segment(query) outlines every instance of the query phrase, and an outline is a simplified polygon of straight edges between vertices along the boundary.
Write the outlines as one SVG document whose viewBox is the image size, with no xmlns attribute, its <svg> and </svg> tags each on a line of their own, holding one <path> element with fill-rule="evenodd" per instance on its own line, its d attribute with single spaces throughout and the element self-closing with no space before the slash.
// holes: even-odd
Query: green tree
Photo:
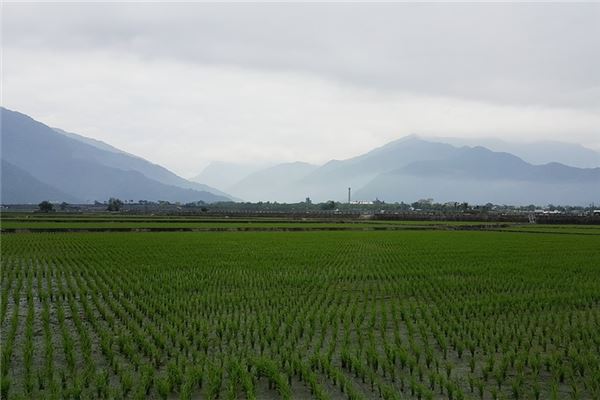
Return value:
<svg viewBox="0 0 600 400">
<path fill-rule="evenodd" d="M 331 200 L 321 204 L 320 207 L 323 210 L 334 210 L 336 206 L 336 203 L 333 201 Z"/>
<path fill-rule="evenodd" d="M 38 206 L 40 211 L 43 212 L 49 212 L 54 211 L 54 205 L 48 201 L 47 200 L 40 202 Z"/>
<path fill-rule="evenodd" d="M 107 210 L 110 211 L 120 211 L 121 207 L 123 206 L 123 202 L 120 199 L 116 198 L 110 198 L 108 202 L 108 205 Z"/>
</svg>

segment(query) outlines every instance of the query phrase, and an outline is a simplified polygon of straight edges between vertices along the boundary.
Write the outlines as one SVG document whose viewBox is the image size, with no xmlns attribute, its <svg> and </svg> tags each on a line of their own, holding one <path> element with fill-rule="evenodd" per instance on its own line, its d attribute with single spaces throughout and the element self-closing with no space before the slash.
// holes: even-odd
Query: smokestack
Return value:
<svg viewBox="0 0 600 400">
<path fill-rule="evenodd" d="M 352 188 L 348 187 L 348 204 L 352 203 L 351 202 L 351 189 Z"/>
</svg>

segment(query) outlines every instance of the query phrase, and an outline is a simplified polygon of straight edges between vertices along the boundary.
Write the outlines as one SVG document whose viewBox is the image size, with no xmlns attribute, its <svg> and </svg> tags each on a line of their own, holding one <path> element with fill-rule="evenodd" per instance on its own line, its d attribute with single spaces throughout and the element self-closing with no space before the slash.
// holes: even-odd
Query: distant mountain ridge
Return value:
<svg viewBox="0 0 600 400">
<path fill-rule="evenodd" d="M 264 168 L 232 163 L 213 163 L 200 176 L 215 182 L 221 182 L 227 193 L 201 183 L 189 181 L 158 165 L 94 139 L 47 126 L 23 114 L 1 108 L 2 136 L 2 203 L 36 203 L 42 200 L 77 202 L 89 202 L 116 197 L 126 200 L 163 200 L 182 203 L 196 201 L 212 202 L 237 200 L 254 201 L 302 202 L 308 197 L 317 202 L 329 200 L 347 201 L 347 187 L 352 187 L 353 199 L 413 202 L 422 198 L 433 198 L 439 202 L 454 201 L 477 203 L 588 205 L 593 202 L 600 202 L 600 167 L 580 168 L 553 162 L 536 165 L 508 152 L 493 151 L 481 146 L 458 146 L 412 135 L 391 142 L 360 155 L 343 160 L 332 160 L 320 166 L 302 162 L 283 163 Z M 594 152 L 578 145 L 562 152 L 563 158 L 573 157 L 577 154 L 587 154 L 585 163 L 595 163 Z M 539 158 L 551 157 L 537 152 Z"/>
<path fill-rule="evenodd" d="M 503 179 L 523 181 L 552 182 L 569 181 L 588 181 L 598 177 L 599 168 L 591 169 L 580 169 L 569 167 L 559 163 L 551 163 L 543 165 L 532 165 L 511 154 L 502 152 L 495 152 L 480 146 L 475 147 L 461 147 L 450 157 L 441 160 L 417 161 L 393 172 L 401 172 L 421 176 L 428 176 L 432 175 L 441 176 L 467 177 L 477 179 L 494 180 Z"/>
<path fill-rule="evenodd" d="M 149 178 L 168 185 L 178 186 L 183 188 L 209 192 L 224 197 L 229 197 L 229 195 L 217 189 L 198 182 L 192 182 L 177 175 L 165 168 L 157 164 L 152 163 L 140 157 L 123 151 L 101 141 L 65 131 L 60 129 L 54 128 L 54 130 L 71 138 L 90 145 L 105 152 L 94 152 L 77 155 L 81 158 L 93 157 L 95 161 L 107 166 L 124 170 L 128 170 L 137 171 Z"/>
<path fill-rule="evenodd" d="M 353 199 L 368 200 L 379 199 L 390 202 L 401 201 L 412 202 L 422 198 L 434 198 L 438 201 L 465 201 L 479 203 L 534 204 L 573 204 L 586 205 L 600 200 L 600 168 L 577 168 L 554 162 L 541 165 L 533 165 L 509 153 L 492 151 L 483 147 L 456 146 L 424 139 L 413 135 L 392 142 L 361 155 L 344 160 L 333 160 L 319 167 L 312 166 L 304 171 L 286 174 L 273 174 L 268 171 L 286 170 L 291 163 L 287 163 L 254 173 L 229 189 L 234 195 L 285 202 L 298 202 L 309 196 L 314 201 L 336 200 L 347 201 L 347 187 L 352 187 Z"/>
<path fill-rule="evenodd" d="M 1 164 L 1 192 L 0 197 L 5 204 L 37 203 L 46 200 L 54 202 L 63 202 L 78 203 L 82 201 L 56 188 L 41 182 L 26 171 L 2 159 Z"/>
<path fill-rule="evenodd" d="M 72 132 L 68 132 L 59 128 L 51 128 L 55 131 L 70 138 L 80 141 L 95 147 L 99 149 L 104 150 L 115 153 L 125 154 L 134 157 L 138 157 L 123 151 L 102 141 L 73 133 Z"/>
<path fill-rule="evenodd" d="M 179 202 L 205 201 L 210 202 L 231 200 L 224 193 L 204 185 L 187 181 L 162 167 L 93 139 L 51 128 L 23 114 L 1 108 L 2 133 L 2 160 L 26 173 L 49 188 L 54 188 L 66 198 L 84 202 L 90 202 L 116 197 L 126 200 L 161 200 Z M 3 204 L 12 199 L 29 199 L 32 204 L 38 201 L 39 195 L 28 197 L 22 186 L 14 184 L 15 170 L 9 168 L 8 174 L 2 173 Z M 47 199 L 56 196 L 57 192 L 48 191 Z"/>
<path fill-rule="evenodd" d="M 496 152 L 480 147 L 462 147 L 451 157 L 441 160 L 419 161 L 407 165 L 401 168 L 382 174 L 357 191 L 357 195 L 368 198 L 375 196 L 386 199 L 393 198 L 433 198 L 439 201 L 467 201 L 480 204 L 489 202 L 493 203 L 522 205 L 527 204 L 560 204 L 587 205 L 600 197 L 600 168 L 588 169 L 575 168 L 556 163 L 541 165 L 532 165 L 511 154 Z"/>
<path fill-rule="evenodd" d="M 425 139 L 428 140 L 449 144 L 460 147 L 465 146 L 475 147 L 482 146 L 493 151 L 510 153 L 520 158 L 529 163 L 536 165 L 541 165 L 555 162 L 574 167 L 583 168 L 593 168 L 600 167 L 600 152 L 585 147 L 578 144 L 569 143 L 546 140 L 542 141 L 517 143 L 499 139 L 489 138 L 470 139 L 466 138 L 442 137 L 430 137 Z"/>
<path fill-rule="evenodd" d="M 280 164 L 252 173 L 240 181 L 229 188 L 237 196 L 249 201 L 271 201 L 282 198 L 290 199 L 294 198 L 298 201 L 304 200 L 306 196 L 302 197 L 304 194 L 304 189 L 302 185 L 286 184 L 298 181 L 319 167 L 318 166 L 302 162 L 294 162 Z M 283 189 L 287 192 L 285 194 L 281 193 Z M 261 189 L 256 191 L 257 187 Z"/>
<path fill-rule="evenodd" d="M 189 179 L 191 182 L 200 182 L 217 188 L 222 190 L 227 191 L 229 187 L 237 183 L 249 175 L 260 170 L 267 168 L 273 165 L 273 163 L 265 164 L 235 163 L 231 162 L 213 161 L 208 164 L 199 174 Z"/>
</svg>

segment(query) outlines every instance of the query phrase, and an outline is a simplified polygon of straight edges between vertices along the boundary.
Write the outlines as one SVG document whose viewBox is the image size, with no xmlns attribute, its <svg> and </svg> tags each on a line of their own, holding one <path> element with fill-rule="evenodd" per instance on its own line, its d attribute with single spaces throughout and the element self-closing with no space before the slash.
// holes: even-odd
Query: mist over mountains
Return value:
<svg viewBox="0 0 600 400">
<path fill-rule="evenodd" d="M 274 164 L 251 164 L 235 163 L 219 161 L 213 161 L 204 168 L 200 174 L 190 178 L 190 181 L 209 185 L 220 188 L 229 187 L 239 182 L 254 172 L 265 169 L 273 165 Z"/>
<path fill-rule="evenodd" d="M 185 180 L 163 167 L 115 148 L 105 143 L 49 127 L 23 114 L 1 108 L 2 158 L 2 204 L 34 203 L 44 200 L 86 203 L 106 200 L 110 197 L 117 197 L 126 200 L 162 200 L 176 202 L 189 202 L 201 200 L 207 202 L 226 201 L 230 198 L 218 190 L 207 186 Z"/>
<path fill-rule="evenodd" d="M 437 202 L 466 201 L 479 204 L 488 203 L 524 205 L 529 204 L 562 204 L 587 205 L 600 199 L 600 161 L 599 154 L 581 146 L 565 144 L 564 149 L 554 142 L 545 154 L 543 142 L 523 147 L 533 155 L 551 160 L 554 151 L 560 147 L 562 159 L 579 160 L 596 168 L 579 168 L 553 162 L 535 165 L 507 152 L 492 151 L 484 147 L 457 146 L 413 135 L 397 140 L 358 156 L 343 160 L 333 160 L 319 166 L 299 162 L 280 164 L 249 174 L 238 182 L 221 188 L 233 195 L 249 201 L 265 201 L 298 202 L 308 197 L 317 202 L 329 200 L 347 201 L 347 188 L 351 186 L 354 200 L 373 200 L 413 202 L 425 198 L 434 198 Z M 212 171 L 219 171 L 218 164 L 206 169 L 203 176 L 208 177 Z"/>
<path fill-rule="evenodd" d="M 600 167 L 600 153 L 577 144 L 553 141 L 543 141 L 515 143 L 493 138 L 479 138 L 475 139 L 444 137 L 427 137 L 426 140 L 451 144 L 458 147 L 465 146 L 482 146 L 493 151 L 510 153 L 520 158 L 529 163 L 537 165 L 555 162 L 575 167 L 584 168 L 591 168 Z"/>
<path fill-rule="evenodd" d="M 100 141 L 47 126 L 23 114 L 2 108 L 2 204 L 35 203 L 45 200 L 79 203 L 102 201 L 114 196 L 126 200 L 162 200 L 174 202 L 265 201 L 300 202 L 309 197 L 315 202 L 331 200 L 347 201 L 347 187 L 352 187 L 353 200 L 373 200 L 413 202 L 423 198 L 432 198 L 440 202 L 451 201 L 524 205 L 529 204 L 559 204 L 584 205 L 600 201 L 600 154 L 582 146 L 549 142 L 520 145 L 494 140 L 481 140 L 491 148 L 464 144 L 478 144 L 464 139 L 426 139 L 414 135 L 399 139 L 355 157 L 343 160 L 333 160 L 319 166 L 299 161 L 266 166 L 219 162 L 212 162 L 196 177 L 188 181 L 165 168 Z M 521 157 L 506 151 L 492 151 L 500 149 L 514 149 Z"/>
</svg>

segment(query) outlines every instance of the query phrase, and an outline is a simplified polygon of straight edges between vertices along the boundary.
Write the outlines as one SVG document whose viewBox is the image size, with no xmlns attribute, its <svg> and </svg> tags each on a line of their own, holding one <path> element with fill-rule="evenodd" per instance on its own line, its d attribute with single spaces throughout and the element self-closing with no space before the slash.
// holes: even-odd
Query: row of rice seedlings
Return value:
<svg viewBox="0 0 600 400">
<path fill-rule="evenodd" d="M 17 284 L 13 292 L 13 307 L 8 334 L 3 336 L 2 351 L 1 359 L 0 394 L 1 398 L 7 398 L 11 387 L 11 378 L 9 375 L 11 363 L 11 359 L 13 354 L 15 341 L 19 325 L 20 299 L 20 293 L 23 285 L 24 275 L 20 274 L 18 278 Z"/>
<path fill-rule="evenodd" d="M 368 258 L 386 264 L 363 270 L 349 259 L 370 250 L 368 245 L 351 250 L 346 246 L 335 259 L 330 254 L 317 281 L 299 271 L 278 270 L 284 261 L 303 256 L 291 250 L 289 256 L 267 250 L 267 254 L 250 253 L 249 259 L 263 257 L 266 265 L 245 263 L 246 267 L 221 271 L 208 261 L 208 266 L 178 267 L 195 261 L 188 255 L 172 267 L 159 264 L 164 258 L 159 249 L 128 256 L 129 249 L 114 243 L 109 237 L 100 236 L 101 243 L 86 240 L 65 243 L 65 251 L 91 255 L 99 248 L 106 250 L 98 260 L 89 257 L 80 265 L 65 259 L 54 260 L 67 284 L 51 296 L 51 303 L 76 307 L 83 296 L 89 296 L 103 322 L 98 326 L 109 327 L 117 336 L 98 333 L 108 359 L 119 377 L 121 394 L 129 379 L 150 382 L 151 391 L 162 396 L 176 393 L 187 399 L 198 389 L 192 376 L 204 376 L 204 391 L 210 397 L 239 393 L 241 386 L 252 388 L 258 376 L 266 378 L 275 392 L 294 376 L 299 376 L 318 398 L 326 398 L 326 392 L 318 389 L 323 377 L 339 388 L 344 376 L 349 383 L 365 380 L 368 390 L 383 397 L 399 390 L 406 396 L 429 398 L 435 392 L 447 398 L 462 398 L 466 392 L 484 397 L 536 398 L 566 392 L 571 396 L 584 397 L 594 393 L 598 359 L 583 349 L 597 349 L 597 314 L 591 306 L 595 298 L 583 296 L 581 314 L 589 318 L 570 317 L 559 308 L 538 306 L 546 300 L 541 297 L 527 306 L 545 314 L 543 319 L 526 313 L 522 301 L 506 305 L 504 298 L 486 297 L 488 277 L 470 285 L 457 280 L 455 286 L 420 277 L 423 264 L 392 266 L 399 259 L 390 246 L 382 246 L 384 255 Z M 518 296 L 532 291 L 531 286 L 511 281 L 503 290 Z M 136 374 L 132 379 L 120 373 L 122 361 L 132 366 Z M 108 374 L 98 374 L 96 387 L 110 386 Z M 246 366 L 244 375 L 227 361 L 233 357 Z M 48 252 L 39 242 L 28 247 L 32 254 Z M 342 369 L 334 366 L 344 352 L 355 358 L 342 359 Z M 88 326 L 72 320 L 76 331 L 87 330 Z M 357 297 L 343 291 L 342 287 L 357 288 Z M 86 284 L 70 286 L 71 277 Z M 218 260 L 235 262 L 235 255 Z M 565 298 L 562 308 L 574 307 Z M 86 340 L 78 333 L 82 350 Z M 474 304 L 471 296 L 484 296 Z M 199 370 L 192 368 L 196 363 L 205 366 Z M 306 354 L 314 354 L 307 366 Z M 553 384 L 543 383 L 549 374 Z M 553 324 L 559 328 L 544 333 Z M 284 285 L 280 290 L 271 280 Z M 259 360 L 260 370 L 252 361 Z"/>
</svg>

